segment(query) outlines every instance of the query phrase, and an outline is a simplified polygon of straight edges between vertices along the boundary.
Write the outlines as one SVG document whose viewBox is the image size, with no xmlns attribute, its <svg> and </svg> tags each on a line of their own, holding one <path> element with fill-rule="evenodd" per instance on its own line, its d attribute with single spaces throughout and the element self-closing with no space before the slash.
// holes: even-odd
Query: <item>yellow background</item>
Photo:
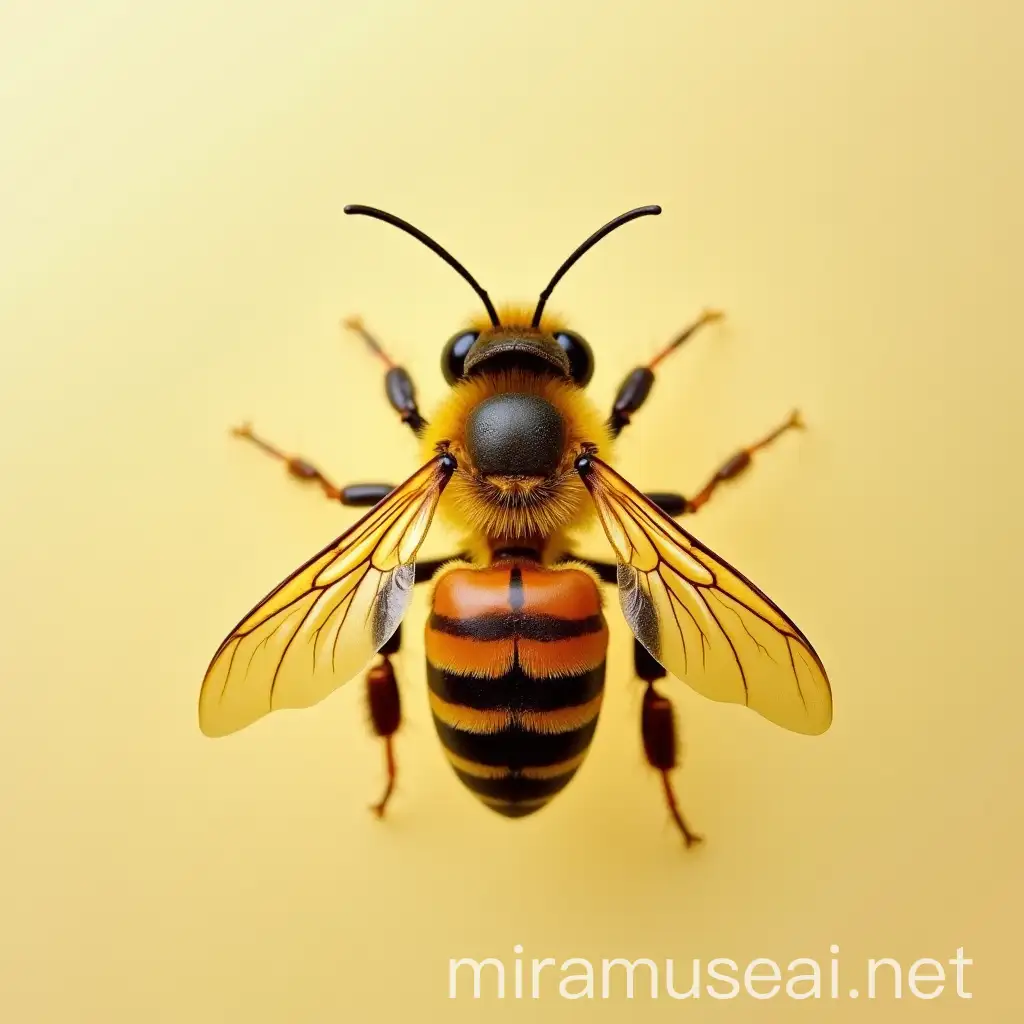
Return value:
<svg viewBox="0 0 1024 1024">
<path fill-rule="evenodd" d="M 463 2 L 6 2 L 0 8 L 0 637 L 0 908 L 0 1018 L 14 1022 L 258 1022 L 539 1020 L 1010 1021 L 1024 1004 L 1019 977 L 1021 822 L 1021 321 L 1023 7 L 1008 2 Z M 809 421 L 688 525 L 757 581 L 805 628 L 831 672 L 836 720 L 826 737 L 806 740 L 675 686 L 689 751 L 678 785 L 707 846 L 685 855 L 642 758 L 626 631 L 615 608 L 607 703 L 589 760 L 575 783 L 545 811 L 519 823 L 493 816 L 460 787 L 445 763 L 427 712 L 420 640 L 426 595 L 411 610 L 401 670 L 408 720 L 398 743 L 402 784 L 385 825 L 366 813 L 382 775 L 356 681 L 313 711 L 275 716 L 228 740 L 203 739 L 194 718 L 199 681 L 216 644 L 257 597 L 356 517 L 297 485 L 225 429 L 243 418 L 344 481 L 403 478 L 415 465 L 415 445 L 383 403 L 379 366 L 336 325 L 358 311 L 415 374 L 426 411 L 443 395 L 438 350 L 476 304 L 463 281 L 393 228 L 342 216 L 344 202 L 380 204 L 438 235 L 497 297 L 531 299 L 566 253 L 607 218 L 640 203 L 661 202 L 665 215 L 626 227 L 571 271 L 551 303 L 590 339 L 600 359 L 591 391 L 604 406 L 622 376 L 707 303 L 731 317 L 664 366 L 651 402 L 620 444 L 618 465 L 638 486 L 693 491 L 721 459 L 799 405 Z M 537 1005 L 447 999 L 448 957 L 512 957 L 516 942 L 534 957 L 821 958 L 839 943 L 847 988 L 866 956 L 947 959 L 964 946 L 973 1001 L 730 1002 L 571 1004 L 548 992 Z M 423 554 L 445 554 L 454 540 L 436 530 Z"/>
</svg>

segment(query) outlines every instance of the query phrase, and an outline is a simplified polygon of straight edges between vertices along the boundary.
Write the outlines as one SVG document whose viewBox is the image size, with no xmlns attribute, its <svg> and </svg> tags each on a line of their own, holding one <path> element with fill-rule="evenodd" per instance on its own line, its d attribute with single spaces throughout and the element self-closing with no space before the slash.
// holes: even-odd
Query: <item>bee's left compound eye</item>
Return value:
<svg viewBox="0 0 1024 1024">
<path fill-rule="evenodd" d="M 569 331 L 560 331 L 554 334 L 555 340 L 567 355 L 569 362 L 571 375 L 576 384 L 583 387 L 590 382 L 594 369 L 594 361 L 591 348 L 584 338 L 575 332 Z"/>
<path fill-rule="evenodd" d="M 441 362 L 443 375 L 449 384 L 453 384 L 463 376 L 465 359 L 470 349 L 479 337 L 479 331 L 463 331 L 451 337 L 446 344 L 442 354 Z"/>
</svg>

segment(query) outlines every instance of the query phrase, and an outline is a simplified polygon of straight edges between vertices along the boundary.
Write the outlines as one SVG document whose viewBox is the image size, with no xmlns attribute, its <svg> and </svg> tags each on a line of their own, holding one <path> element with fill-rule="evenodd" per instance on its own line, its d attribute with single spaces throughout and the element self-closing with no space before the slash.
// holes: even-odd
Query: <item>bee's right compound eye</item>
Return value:
<svg viewBox="0 0 1024 1024">
<path fill-rule="evenodd" d="M 450 338 L 443 351 L 441 361 L 442 369 L 445 379 L 449 384 L 453 384 L 464 375 L 464 365 L 467 354 L 479 337 L 479 331 L 462 331 Z"/>
<path fill-rule="evenodd" d="M 567 355 L 570 366 L 570 374 L 574 380 L 580 387 L 584 387 L 589 383 L 594 371 L 594 360 L 591 348 L 587 341 L 579 334 L 573 331 L 566 330 L 557 332 L 554 336 L 555 340 Z"/>
</svg>

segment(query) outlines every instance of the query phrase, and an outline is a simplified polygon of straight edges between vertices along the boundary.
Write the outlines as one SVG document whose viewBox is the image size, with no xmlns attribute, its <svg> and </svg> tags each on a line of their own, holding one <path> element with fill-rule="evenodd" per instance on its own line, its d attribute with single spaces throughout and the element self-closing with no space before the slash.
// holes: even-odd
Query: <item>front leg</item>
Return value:
<svg viewBox="0 0 1024 1024">
<path fill-rule="evenodd" d="M 724 314 L 716 310 L 705 310 L 698 319 L 689 325 L 645 365 L 636 368 L 630 372 L 619 387 L 608 422 L 613 436 L 617 436 L 631 421 L 633 416 L 647 400 L 655 380 L 655 368 L 669 355 L 676 350 L 703 326 L 721 319 Z"/>
<path fill-rule="evenodd" d="M 393 409 L 398 412 L 402 422 L 409 426 L 416 435 L 420 436 L 427 424 L 418 408 L 413 381 L 407 370 L 393 361 L 377 338 L 367 330 L 359 317 L 352 317 L 344 321 L 344 326 L 359 336 L 387 368 L 385 376 L 385 394 Z"/>
</svg>

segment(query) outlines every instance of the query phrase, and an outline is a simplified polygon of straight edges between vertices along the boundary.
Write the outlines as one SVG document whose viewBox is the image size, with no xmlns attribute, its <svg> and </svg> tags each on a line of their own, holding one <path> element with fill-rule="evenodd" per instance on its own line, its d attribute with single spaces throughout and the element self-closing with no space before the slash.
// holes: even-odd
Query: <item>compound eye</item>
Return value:
<svg viewBox="0 0 1024 1024">
<path fill-rule="evenodd" d="M 583 337 L 575 332 L 569 331 L 561 331 L 554 334 L 555 340 L 567 355 L 570 365 L 570 372 L 573 379 L 580 387 L 586 386 L 591 379 L 594 369 L 594 361 L 592 351 L 589 345 Z"/>
<path fill-rule="evenodd" d="M 446 344 L 442 354 L 441 363 L 443 375 L 448 384 L 452 385 L 464 375 L 464 365 L 466 356 L 479 337 L 479 331 L 462 331 L 450 338 Z"/>
</svg>

